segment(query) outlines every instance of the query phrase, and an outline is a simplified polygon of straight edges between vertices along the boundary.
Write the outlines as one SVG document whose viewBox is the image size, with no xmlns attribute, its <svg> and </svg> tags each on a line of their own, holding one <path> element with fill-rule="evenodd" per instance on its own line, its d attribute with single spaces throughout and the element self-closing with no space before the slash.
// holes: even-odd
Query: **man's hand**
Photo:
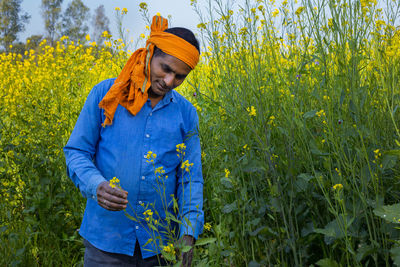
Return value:
<svg viewBox="0 0 400 267">
<path fill-rule="evenodd" d="M 111 211 L 119 211 L 127 208 L 127 202 L 128 204 L 127 198 L 128 192 L 120 189 L 118 188 L 111 188 L 108 181 L 103 181 L 97 188 L 97 200 L 99 205 L 104 208 Z"/>
<path fill-rule="evenodd" d="M 192 262 L 193 252 L 193 248 L 188 251 L 189 252 L 183 253 L 182 254 L 182 266 L 185 267 L 190 267 Z M 183 244 L 187 246 L 191 246 L 193 247 L 195 243 L 195 238 L 191 236 L 187 235 L 184 235 L 182 238 Z"/>
</svg>

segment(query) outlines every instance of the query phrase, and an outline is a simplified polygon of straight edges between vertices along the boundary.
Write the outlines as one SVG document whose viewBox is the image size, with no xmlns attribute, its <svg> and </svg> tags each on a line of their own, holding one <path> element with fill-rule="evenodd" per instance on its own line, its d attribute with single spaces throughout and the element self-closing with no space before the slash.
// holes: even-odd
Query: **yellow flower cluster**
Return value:
<svg viewBox="0 0 400 267">
<path fill-rule="evenodd" d="M 373 163 L 377 164 L 379 163 L 379 159 L 382 155 L 382 152 L 381 154 L 380 149 L 376 149 L 375 151 L 374 149 L 374 158 Z M 383 165 L 384 164 L 379 164 L 379 168 L 380 166 L 382 169 Z"/>
<path fill-rule="evenodd" d="M 117 177 L 113 177 L 109 182 L 110 187 L 114 188 L 116 187 L 120 187 L 120 181 Z"/>
<path fill-rule="evenodd" d="M 382 155 L 379 149 L 375 149 L 377 150 L 374 150 L 375 159 L 377 159 L 382 156 Z"/>
<path fill-rule="evenodd" d="M 268 120 L 268 124 L 272 126 L 276 126 L 275 121 L 275 116 L 271 115 Z"/>
<path fill-rule="evenodd" d="M 190 167 L 194 166 L 193 165 L 193 163 L 189 163 L 189 161 L 187 160 L 183 162 L 182 161 L 181 168 L 182 169 L 183 169 L 187 172 L 191 171 L 190 170 Z"/>
<path fill-rule="evenodd" d="M 298 17 L 303 11 L 305 7 L 303 6 L 302 6 L 298 8 L 295 12 L 295 13 Z"/>
<path fill-rule="evenodd" d="M 153 212 L 149 209 L 147 210 L 143 213 L 143 215 L 148 216 L 152 216 L 153 214 Z"/>
<path fill-rule="evenodd" d="M 153 212 L 149 209 L 148 209 L 144 212 L 143 213 L 143 214 L 145 217 L 146 222 L 150 222 L 152 220 Z"/>
<path fill-rule="evenodd" d="M 254 106 L 250 106 L 252 107 L 247 107 L 246 109 L 249 114 L 249 116 L 256 116 L 256 108 L 255 110 Z"/>
<path fill-rule="evenodd" d="M 155 169 L 155 174 L 164 174 L 165 172 L 164 167 L 162 166 L 158 167 Z"/>
<path fill-rule="evenodd" d="M 156 154 L 151 151 L 148 151 L 147 155 L 145 156 L 147 160 L 147 162 L 154 162 L 154 160 L 157 156 Z"/>
<path fill-rule="evenodd" d="M 341 184 L 335 184 L 333 187 L 334 190 L 341 190 L 343 187 L 343 185 Z"/>
<path fill-rule="evenodd" d="M 225 177 L 228 178 L 230 174 L 230 172 L 226 167 L 224 171 L 225 171 Z"/>
<path fill-rule="evenodd" d="M 140 9 L 147 10 L 148 5 L 146 4 L 148 3 L 142 2 L 139 4 Z"/>
<path fill-rule="evenodd" d="M 366 7 L 370 7 L 370 6 L 378 4 L 377 3 L 377 1 L 375 0 L 360 0 L 361 6 L 362 8 Z"/>
<path fill-rule="evenodd" d="M 324 110 L 319 110 L 321 111 L 316 112 L 316 115 L 319 117 L 323 117 L 321 116 L 326 117 L 326 114 Z"/>
<path fill-rule="evenodd" d="M 30 50 L 29 46 L 34 44 L 27 39 L 26 48 L 22 55 L 13 52 L 5 53 L 0 53 L 0 76 L 2 92 L 0 99 L 1 126 L 0 133 L 0 161 L 4 163 L 0 168 L 2 179 L 0 183 L 0 197 L 5 205 L 6 209 L 24 209 L 21 201 L 26 185 L 26 179 L 30 176 L 23 177 L 23 166 L 28 166 L 23 162 L 29 159 L 30 165 L 45 162 L 44 168 L 53 168 L 54 172 L 60 169 L 65 163 L 62 154 L 62 148 L 66 143 L 86 97 L 94 85 L 105 79 L 117 76 L 127 59 L 127 54 L 116 54 L 108 49 L 95 47 L 93 42 L 88 46 L 69 40 L 68 36 L 63 36 L 51 47 L 45 39 L 38 46 Z M 91 39 L 88 34 L 83 42 Z M 12 147 L 5 151 L 4 147 Z M 7 129 L 7 134 L 3 133 Z"/>
<path fill-rule="evenodd" d="M 169 253 L 175 255 L 175 251 L 174 246 L 172 243 L 167 244 L 169 245 L 163 247 L 163 251 L 166 251 L 164 252 Z"/>
<path fill-rule="evenodd" d="M 176 147 L 176 152 L 178 153 L 177 156 L 180 157 L 182 156 L 182 159 L 185 155 L 185 153 L 186 145 L 183 143 L 179 144 L 177 144 Z"/>
<path fill-rule="evenodd" d="M 109 34 L 108 31 L 104 31 L 102 34 L 102 37 L 104 37 L 108 39 L 112 37 L 113 36 Z"/>
</svg>

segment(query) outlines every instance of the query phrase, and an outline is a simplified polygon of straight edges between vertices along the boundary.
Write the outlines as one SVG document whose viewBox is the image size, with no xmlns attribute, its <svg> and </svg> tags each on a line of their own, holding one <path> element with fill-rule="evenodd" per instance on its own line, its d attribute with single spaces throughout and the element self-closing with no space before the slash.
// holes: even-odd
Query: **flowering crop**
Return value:
<svg viewBox="0 0 400 267">
<path fill-rule="evenodd" d="M 265 265 L 306 266 L 310 265 L 375 266 L 391 265 L 398 257 L 398 215 L 388 216 L 399 201 L 400 99 L 400 33 L 395 12 L 400 6 L 399 1 L 387 1 L 387 8 L 380 7 L 378 1 L 283 1 L 248 1 L 240 8 L 235 9 L 216 0 L 211 9 L 218 9 L 219 16 L 204 16 L 196 1 L 189 1 L 202 18 L 198 26 L 204 45 L 200 63 L 178 90 L 190 100 L 197 109 L 200 121 L 206 222 L 204 235 L 219 241 L 198 249 L 195 260 L 199 263 L 209 262 L 215 266 Z M 44 40 L 36 50 L 28 50 L 22 55 L 10 52 L 0 54 L 0 198 L 0 240 L 6 245 L 0 265 L 55 265 L 77 263 L 81 256 L 77 233 L 84 201 L 66 176 L 62 151 L 90 89 L 101 80 L 117 76 L 129 56 L 125 38 L 113 40 L 108 32 L 104 32 L 105 48 L 91 41 L 88 34 L 82 43 L 74 43 L 64 36 L 52 48 Z M 190 173 L 191 163 L 184 160 L 186 148 L 183 142 L 174 151 L 183 163 L 179 171 Z M 161 224 L 151 207 L 146 207 L 143 220 L 153 226 Z M 153 169 L 158 182 L 167 182 L 164 167 L 158 166 Z M 163 251 L 173 257 L 176 247 L 171 243 L 163 246 Z M 128 10 L 118 7 L 115 12 L 120 21 Z M 157 155 L 149 151 L 147 161 L 152 165 L 157 159 Z M 148 12 L 148 4 L 139 3 L 143 12 Z"/>
</svg>

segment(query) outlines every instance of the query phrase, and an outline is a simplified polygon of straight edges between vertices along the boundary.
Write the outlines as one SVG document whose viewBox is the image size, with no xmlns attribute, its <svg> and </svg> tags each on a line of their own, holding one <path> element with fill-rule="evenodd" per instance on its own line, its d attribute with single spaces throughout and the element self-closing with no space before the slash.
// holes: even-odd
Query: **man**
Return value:
<svg viewBox="0 0 400 267">
<path fill-rule="evenodd" d="M 159 254 L 168 245 L 167 234 L 162 228 L 166 223 L 166 214 L 175 214 L 182 224 L 177 227 L 175 234 L 188 245 L 193 245 L 195 240 L 202 231 L 204 221 L 203 204 L 203 180 L 201 170 L 201 156 L 196 108 L 173 89 L 181 84 L 199 60 L 199 45 L 192 32 L 183 28 L 168 28 L 167 20 L 159 16 L 154 16 L 151 28 L 151 34 L 144 48 L 137 50 L 130 58 L 117 79 L 111 79 L 101 82 L 93 88 L 87 99 L 68 142 L 64 149 L 69 177 L 87 199 L 85 212 L 80 231 L 86 247 L 84 261 L 85 266 L 156 266 L 161 264 Z M 143 217 L 149 210 L 155 213 L 154 218 L 164 247 L 145 244 L 155 237 Z M 157 189 L 157 179 L 154 168 L 163 168 L 163 197 Z M 183 262 L 186 267 L 191 265 L 192 251 L 183 254 Z M 110 186 L 109 181 L 114 177 L 119 178 L 121 188 Z M 175 198 L 180 210 L 176 213 L 173 205 Z M 124 210 L 139 221 L 128 219 Z M 177 156 L 177 144 L 181 153 Z M 133 209 L 127 208 L 128 202 Z M 184 166 L 180 163 L 188 160 Z M 159 244 L 161 240 L 153 240 Z"/>
</svg>

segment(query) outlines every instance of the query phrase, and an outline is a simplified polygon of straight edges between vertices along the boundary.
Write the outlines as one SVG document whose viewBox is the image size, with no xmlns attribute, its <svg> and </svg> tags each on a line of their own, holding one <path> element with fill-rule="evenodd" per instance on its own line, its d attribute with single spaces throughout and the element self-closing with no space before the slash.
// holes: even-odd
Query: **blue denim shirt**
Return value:
<svg viewBox="0 0 400 267">
<path fill-rule="evenodd" d="M 137 115 L 133 116 L 122 106 L 118 106 L 112 124 L 103 128 L 101 124 L 105 120 L 104 111 L 97 106 L 112 85 L 115 79 L 108 79 L 95 86 L 89 94 L 68 142 L 64 148 L 68 175 L 87 200 L 86 207 L 79 234 L 96 247 L 104 251 L 129 255 L 133 255 L 136 239 L 140 243 L 143 259 L 160 252 L 160 236 L 164 246 L 168 243 L 168 234 L 164 228 L 167 223 L 166 215 L 173 213 L 182 224 L 170 220 L 173 234 L 179 237 L 185 234 L 192 235 L 197 239 L 203 228 L 204 221 L 203 204 L 203 185 L 200 143 L 198 133 L 198 116 L 192 104 L 174 90 L 168 92 L 153 109 L 149 99 Z M 96 194 L 97 186 L 102 182 L 113 178 L 118 177 L 122 188 L 127 191 L 129 204 L 126 211 L 139 221 L 130 220 L 123 211 L 108 211 L 97 204 Z M 157 219 L 157 228 L 162 234 L 158 235 L 146 222 L 144 212 L 150 209 L 153 213 L 153 223 Z M 176 145 L 183 143 L 186 147 L 184 158 L 177 156 Z M 146 157 L 149 151 L 155 153 L 154 163 L 149 161 Z M 155 168 L 162 167 L 165 172 L 161 178 L 157 178 L 161 173 L 155 174 Z M 181 168 L 182 162 L 187 161 L 194 164 L 188 168 Z M 151 242 L 145 245 L 150 238 L 157 241 L 158 247 Z"/>
</svg>

